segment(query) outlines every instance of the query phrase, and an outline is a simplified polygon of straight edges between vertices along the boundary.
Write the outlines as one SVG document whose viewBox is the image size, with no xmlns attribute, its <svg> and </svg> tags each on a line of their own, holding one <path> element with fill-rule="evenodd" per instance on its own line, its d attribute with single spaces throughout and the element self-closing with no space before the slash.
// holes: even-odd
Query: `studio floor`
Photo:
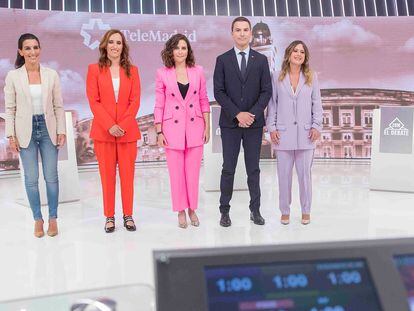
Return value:
<svg viewBox="0 0 414 311">
<path fill-rule="evenodd" d="M 156 249 L 168 249 L 237 246 L 387 238 L 414 236 L 414 194 L 373 191 L 369 191 L 369 162 L 325 162 L 314 163 L 313 172 L 313 204 L 311 225 L 301 226 L 297 182 L 293 183 L 293 200 L 290 225 L 284 226 L 279 223 L 280 214 L 277 204 L 277 187 L 276 164 L 272 162 L 261 163 L 262 214 L 266 220 L 266 226 L 256 226 L 249 221 L 248 191 L 238 191 L 233 194 L 231 213 L 233 226 L 226 228 L 219 227 L 218 192 L 205 192 L 200 184 L 200 203 L 198 213 L 201 223 L 200 227 L 178 228 L 176 214 L 171 211 L 168 174 L 166 166 L 138 166 L 136 170 L 135 187 L 135 217 L 137 232 L 128 232 L 122 227 L 122 207 L 117 203 L 116 218 L 117 226 L 115 233 L 107 234 L 103 231 L 104 221 L 99 174 L 96 170 L 80 171 L 81 200 L 74 203 L 61 204 L 59 208 L 59 236 L 52 238 L 46 236 L 40 239 L 33 237 L 33 221 L 30 209 L 15 202 L 26 194 L 19 177 L 0 178 L 1 223 L 0 228 L 0 270 L 1 280 L 0 301 L 104 287 L 139 283 L 154 286 L 153 273 L 152 251 Z M 117 192 L 117 202 L 121 199 Z M 46 208 L 43 215 L 47 219 Z"/>
</svg>

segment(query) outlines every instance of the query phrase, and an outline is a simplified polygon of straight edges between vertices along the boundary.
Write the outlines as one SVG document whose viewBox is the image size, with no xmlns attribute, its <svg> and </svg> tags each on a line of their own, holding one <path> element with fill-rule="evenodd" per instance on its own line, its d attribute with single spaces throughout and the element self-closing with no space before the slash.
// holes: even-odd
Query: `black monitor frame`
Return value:
<svg viewBox="0 0 414 311">
<path fill-rule="evenodd" d="M 296 262 L 323 260 L 344 260 L 365 259 L 381 305 L 384 311 L 409 311 L 405 289 L 394 263 L 394 256 L 399 255 L 414 254 L 414 238 L 396 239 L 317 243 L 239 247 L 177 250 L 154 250 L 155 279 L 157 307 L 157 311 L 191 310 L 208 311 L 207 292 L 204 271 L 205 266 L 215 266 Z"/>
</svg>

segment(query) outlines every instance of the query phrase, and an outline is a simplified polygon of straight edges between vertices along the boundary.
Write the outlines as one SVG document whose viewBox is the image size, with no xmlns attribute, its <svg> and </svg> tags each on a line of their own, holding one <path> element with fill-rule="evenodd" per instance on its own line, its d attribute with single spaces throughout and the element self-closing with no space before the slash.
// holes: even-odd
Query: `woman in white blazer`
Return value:
<svg viewBox="0 0 414 311">
<path fill-rule="evenodd" d="M 58 154 L 58 148 L 64 145 L 66 139 L 65 130 L 65 119 L 59 77 L 55 70 L 41 66 L 39 62 L 41 49 L 39 39 L 33 34 L 27 33 L 20 36 L 18 43 L 18 50 L 15 65 L 16 70 L 11 70 L 6 76 L 4 89 L 6 113 L 6 135 L 9 140 L 10 149 L 19 153 L 24 170 L 26 191 L 35 222 L 34 233 L 36 237 L 44 237 L 43 222 L 38 185 L 38 153 L 40 152 L 44 177 L 45 178 L 49 211 L 49 226 L 47 232 L 50 237 L 58 234 L 57 219 L 58 195 L 59 191 L 57 166 Z"/>
</svg>

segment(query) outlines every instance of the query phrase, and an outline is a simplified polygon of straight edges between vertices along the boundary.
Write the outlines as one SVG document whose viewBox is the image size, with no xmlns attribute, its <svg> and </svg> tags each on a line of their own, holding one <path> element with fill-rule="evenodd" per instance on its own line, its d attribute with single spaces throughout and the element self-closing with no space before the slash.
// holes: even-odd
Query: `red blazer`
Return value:
<svg viewBox="0 0 414 311">
<path fill-rule="evenodd" d="M 91 128 L 90 135 L 93 140 L 108 142 L 131 142 L 136 141 L 142 137 L 139 130 L 136 118 L 140 103 L 140 81 L 137 67 L 131 65 L 131 76 L 128 78 L 123 68 L 120 68 L 120 86 L 119 90 L 118 103 L 116 103 L 112 80 L 109 68 L 103 68 L 101 71 L 98 64 L 91 64 L 88 68 L 86 87 L 87 96 L 89 101 L 90 107 L 94 117 Z M 111 135 L 108 130 L 115 124 L 119 125 L 126 133 L 121 137 L 115 137 Z"/>
</svg>

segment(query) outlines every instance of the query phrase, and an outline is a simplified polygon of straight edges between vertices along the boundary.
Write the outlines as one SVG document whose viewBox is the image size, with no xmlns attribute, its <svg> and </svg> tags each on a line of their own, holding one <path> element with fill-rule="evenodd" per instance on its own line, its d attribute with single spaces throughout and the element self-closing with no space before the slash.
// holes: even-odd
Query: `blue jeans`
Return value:
<svg viewBox="0 0 414 311">
<path fill-rule="evenodd" d="M 57 213 L 59 189 L 57 166 L 58 156 L 58 149 L 52 142 L 49 136 L 45 122 L 44 115 L 33 115 L 32 136 L 28 148 L 20 148 L 20 155 L 24 171 L 24 178 L 26 191 L 33 214 L 34 220 L 41 220 L 42 218 L 40 198 L 38 183 L 39 176 L 38 153 L 40 152 L 42 163 L 43 173 L 46 184 L 47 197 L 49 210 L 49 218 L 57 218 Z"/>
</svg>

